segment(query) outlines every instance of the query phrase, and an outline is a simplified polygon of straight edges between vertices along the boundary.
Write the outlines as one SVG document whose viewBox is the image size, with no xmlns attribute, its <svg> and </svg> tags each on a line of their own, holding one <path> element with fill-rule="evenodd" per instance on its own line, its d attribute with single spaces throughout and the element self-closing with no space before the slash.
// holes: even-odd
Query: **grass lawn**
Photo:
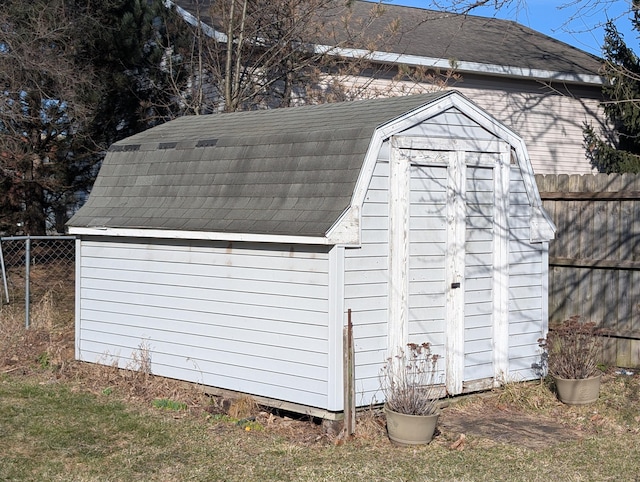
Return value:
<svg viewBox="0 0 640 482">
<path fill-rule="evenodd" d="M 454 481 L 550 481 L 640 481 L 640 420 L 630 419 L 631 424 L 597 424 L 597 408 L 571 408 L 574 423 L 589 428 L 579 439 L 534 450 L 515 444 L 497 443 L 468 435 L 462 451 L 453 449 L 443 433 L 426 447 L 403 448 L 390 445 L 384 434 L 358 427 L 364 434 L 338 444 L 326 437 L 304 438 L 301 430 L 317 434 L 317 427 L 310 421 L 292 421 L 288 431 L 282 428 L 284 422 L 242 425 L 230 417 L 213 416 L 208 412 L 170 404 L 119 400 L 118 390 L 92 393 L 71 382 L 53 382 L 40 374 L 33 376 L 4 375 L 0 379 L 0 439 L 4 442 L 0 460 L 0 480 L 32 481 L 130 481 L 237 480 L 284 481 L 297 480 Z"/>
<path fill-rule="evenodd" d="M 56 310 L 44 310 L 41 318 L 50 323 L 38 322 L 25 331 L 23 318 L 6 307 L 0 307 L 0 481 L 454 481 L 619 481 L 640 482 L 640 374 L 620 375 L 612 367 L 607 371 L 598 403 L 583 407 L 570 407 L 559 403 L 547 385 L 541 383 L 509 384 L 487 396 L 465 398 L 442 411 L 440 431 L 430 445 L 407 449 L 390 444 L 382 420 L 374 410 L 366 411 L 359 417 L 355 437 L 344 441 L 310 420 L 300 420 L 267 411 L 241 398 L 229 407 L 208 396 L 198 387 L 156 377 L 142 369 L 124 370 L 73 361 L 73 322 L 59 322 L 50 315 Z M 566 437 L 534 429 L 544 421 L 557 427 Z M 518 437 L 503 437 L 517 431 L 507 422 L 518 420 Z M 493 424 L 493 433 L 483 430 Z M 466 425 L 454 424 L 465 419 Z M 496 425 L 496 419 L 507 421 Z"/>
</svg>

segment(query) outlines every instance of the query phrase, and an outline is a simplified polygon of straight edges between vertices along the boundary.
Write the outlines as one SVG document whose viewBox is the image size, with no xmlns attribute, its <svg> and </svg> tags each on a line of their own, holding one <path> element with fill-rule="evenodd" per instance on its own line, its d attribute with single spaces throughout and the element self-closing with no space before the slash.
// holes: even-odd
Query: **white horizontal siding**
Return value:
<svg viewBox="0 0 640 482">
<path fill-rule="evenodd" d="M 447 248 L 447 167 L 441 166 L 425 165 L 434 159 L 433 151 L 418 151 L 412 157 L 410 172 L 409 217 L 409 248 L 408 271 L 409 276 L 408 295 L 408 337 L 410 342 L 420 344 L 426 342 L 430 343 L 432 352 L 440 356 L 438 370 L 444 381 L 444 370 L 447 363 L 445 324 L 446 315 L 445 300 L 445 256 Z M 420 134 L 441 138 L 450 126 L 454 136 L 458 134 L 462 137 L 465 130 L 474 131 L 478 126 L 459 112 L 450 110 L 437 116 L 421 126 L 408 131 L 409 134 Z M 445 154 L 442 162 L 448 162 Z M 444 125 L 437 125 L 440 120 Z"/>
<path fill-rule="evenodd" d="M 481 140 L 494 139 L 495 137 L 457 109 L 452 108 L 409 129 L 403 132 L 403 135 L 414 136 L 421 136 L 438 137 L 448 139 L 464 139 Z"/>
<path fill-rule="evenodd" d="M 464 381 L 466 382 L 493 377 L 495 371 L 493 366 L 494 350 L 493 318 L 494 314 L 493 291 L 494 241 L 494 173 L 492 168 L 475 168 L 467 167 L 466 182 L 466 212 L 467 216 L 465 234 L 465 299 L 464 314 L 465 319 L 464 340 Z"/>
<path fill-rule="evenodd" d="M 547 299 L 543 291 L 542 243 L 531 243 L 529 239 L 530 207 L 521 173 L 518 169 L 511 169 L 510 182 L 510 214 L 509 218 L 510 228 L 509 257 L 509 378 L 514 381 L 527 380 L 539 376 L 536 365 L 540 363 L 540 349 L 537 341 L 543 336 L 542 303 Z"/>
<path fill-rule="evenodd" d="M 102 240 L 81 240 L 80 275 L 79 357 L 83 360 L 126 367 L 131 365 L 141 346 L 148 347 L 153 373 L 226 389 L 239 391 L 327 409 L 329 352 L 328 287 L 328 253 L 326 248 L 305 248 L 287 245 L 271 246 L 267 249 L 258 245 L 218 243 Z"/>
<path fill-rule="evenodd" d="M 464 82 L 455 86 L 458 90 L 522 137 L 526 144 L 535 173 L 554 174 L 588 174 L 594 171 L 585 156 L 582 131 L 584 122 L 591 122 L 595 126 L 599 126 L 603 118 L 600 100 L 594 97 L 584 97 L 563 94 L 553 89 L 548 89 L 534 83 L 529 87 L 523 82 L 484 83 L 471 78 L 465 78 Z M 597 92 L 591 91 L 588 95 L 593 96 Z"/>
<path fill-rule="evenodd" d="M 388 328 L 388 283 L 389 279 L 388 264 L 388 252 L 389 209 L 388 205 L 389 163 L 378 160 L 363 204 L 361 223 L 361 248 L 345 249 L 345 309 L 351 309 L 354 329 L 356 405 L 363 406 L 382 401 L 379 391 L 379 372 L 386 356 Z"/>
</svg>

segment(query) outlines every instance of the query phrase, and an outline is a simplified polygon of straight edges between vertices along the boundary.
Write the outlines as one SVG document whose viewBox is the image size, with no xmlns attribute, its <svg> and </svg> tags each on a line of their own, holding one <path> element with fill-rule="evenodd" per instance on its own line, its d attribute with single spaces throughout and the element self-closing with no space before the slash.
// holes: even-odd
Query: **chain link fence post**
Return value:
<svg viewBox="0 0 640 482">
<path fill-rule="evenodd" d="M 0 266 L 2 277 L 3 286 L 4 290 L 5 300 L 8 305 L 9 302 L 9 294 L 7 278 L 6 271 L 6 267 L 5 265 L 3 251 L 1 237 L 0 240 Z M 0 305 L 4 303 L 0 299 Z"/>
<path fill-rule="evenodd" d="M 25 241 L 25 307 L 25 327 L 29 329 L 30 321 L 30 272 L 31 250 L 31 238 L 27 237 Z"/>
</svg>

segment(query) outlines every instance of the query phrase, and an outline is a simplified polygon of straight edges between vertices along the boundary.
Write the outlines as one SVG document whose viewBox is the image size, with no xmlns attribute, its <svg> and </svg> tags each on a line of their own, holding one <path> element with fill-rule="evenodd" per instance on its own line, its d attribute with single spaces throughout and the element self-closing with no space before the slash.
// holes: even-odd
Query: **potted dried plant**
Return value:
<svg viewBox="0 0 640 482">
<path fill-rule="evenodd" d="M 581 322 L 580 316 L 574 316 L 550 330 L 545 339 L 540 340 L 540 345 L 544 350 L 549 373 L 554 378 L 558 397 L 563 403 L 574 405 L 581 405 L 594 402 L 598 399 L 602 372 L 599 368 L 602 356 L 602 336 L 605 332 L 593 322 Z"/>
<path fill-rule="evenodd" d="M 384 410 L 386 417 L 388 434 L 391 441 L 401 445 L 412 445 L 429 443 L 433 437 L 439 416 L 438 403 L 443 387 L 435 382 L 438 376 L 437 365 L 439 355 L 431 353 L 430 343 L 415 344 L 409 343 L 406 350 L 400 350 L 398 354 L 387 359 L 381 371 L 381 385 L 385 400 Z"/>
</svg>

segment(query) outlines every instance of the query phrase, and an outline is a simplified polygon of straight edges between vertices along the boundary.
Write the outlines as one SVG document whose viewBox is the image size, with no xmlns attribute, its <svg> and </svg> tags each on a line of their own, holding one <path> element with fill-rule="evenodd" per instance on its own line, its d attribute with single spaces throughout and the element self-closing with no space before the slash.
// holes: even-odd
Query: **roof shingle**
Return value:
<svg viewBox="0 0 640 482">
<path fill-rule="evenodd" d="M 451 13 L 383 3 L 381 15 L 372 17 L 371 12 L 374 7 L 380 11 L 380 3 L 357 0 L 352 2 L 336 2 L 336 7 L 322 12 L 322 20 L 327 27 L 326 32 L 309 41 L 322 45 L 347 47 L 368 50 L 373 43 L 373 50 L 389 53 L 435 59 L 450 60 L 539 71 L 598 76 L 602 60 L 584 51 L 512 21 L 495 18 Z M 218 22 L 207 15 L 207 4 L 212 0 L 173 0 L 176 4 L 197 18 L 199 5 L 201 21 L 215 28 L 222 29 Z M 366 38 L 350 36 L 346 31 L 343 22 L 346 17 L 351 25 L 366 25 Z M 397 25 L 396 34 L 390 34 L 392 24 Z"/>
<path fill-rule="evenodd" d="M 271 110 L 183 117 L 138 134 L 114 144 L 107 155 L 88 201 L 68 223 L 72 227 L 106 227 L 308 236 L 323 236 L 350 204 L 354 188 L 375 128 L 452 92 L 440 93 Z M 198 141 L 218 139 L 214 142 L 197 148 Z"/>
</svg>

